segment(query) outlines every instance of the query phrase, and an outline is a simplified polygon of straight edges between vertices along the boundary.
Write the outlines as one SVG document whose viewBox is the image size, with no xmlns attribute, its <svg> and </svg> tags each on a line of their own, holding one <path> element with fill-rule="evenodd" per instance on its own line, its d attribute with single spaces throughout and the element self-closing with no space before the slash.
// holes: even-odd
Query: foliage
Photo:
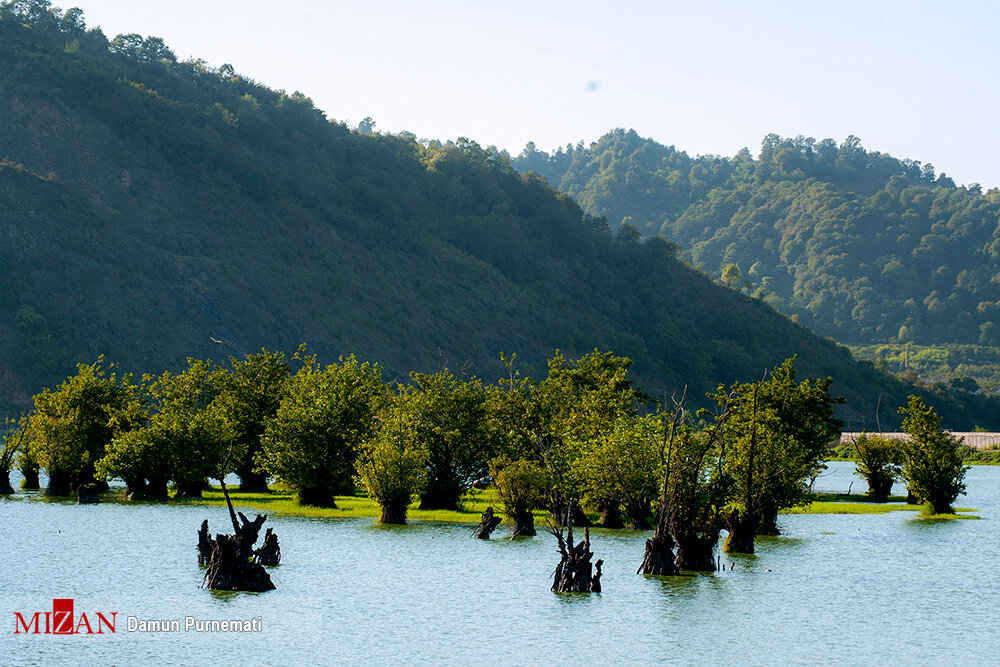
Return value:
<svg viewBox="0 0 1000 667">
<path fill-rule="evenodd" d="M 287 383 L 290 370 L 283 352 L 271 352 L 263 348 L 260 353 L 247 355 L 244 359 L 230 357 L 228 366 L 225 370 L 219 404 L 231 426 L 239 457 L 235 461 L 234 470 L 241 478 L 241 490 L 250 491 L 266 490 L 266 478 L 256 472 L 255 458 L 261 450 L 266 424 L 277 412 L 287 388 Z"/>
<path fill-rule="evenodd" d="M 404 388 L 399 388 L 397 394 L 384 404 L 377 415 L 374 433 L 360 444 L 356 466 L 358 482 L 382 510 L 381 523 L 405 523 L 406 509 L 413 497 L 420 492 L 426 478 L 427 452 L 418 445 L 416 435 L 417 420 L 409 392 Z"/>
<path fill-rule="evenodd" d="M 360 442 L 371 435 L 374 424 L 374 416 L 386 393 L 379 366 L 359 362 L 353 356 L 321 369 L 312 356 L 290 381 L 288 389 L 274 417 L 267 422 L 263 448 L 256 458 L 258 465 L 276 479 L 297 490 L 301 503 L 335 507 L 334 496 L 353 492 L 354 462 Z"/>
<path fill-rule="evenodd" d="M 517 352 L 526 376 L 545 377 L 547 359 L 557 346 L 574 359 L 599 346 L 633 359 L 630 374 L 653 395 L 751 376 L 797 351 L 803 373 L 834 376 L 851 401 L 851 417 L 870 420 L 880 393 L 902 405 L 907 389 L 868 366 L 858 366 L 839 348 L 677 261 L 677 246 L 655 235 L 639 243 L 630 233 L 611 235 L 608 221 L 550 187 L 539 174 L 517 174 L 505 153 L 464 138 L 444 143 L 382 133 L 362 134 L 330 120 L 303 93 L 270 89 L 227 65 L 115 54 L 99 31 L 85 30 L 79 13 L 53 13 L 52 8 L 15 2 L 0 13 L 0 112 L 5 121 L 0 169 L 0 204 L 8 230 L 0 255 L 0 334 L 0 371 L 13 370 L 16 382 L 0 384 L 0 402 L 16 404 L 39 387 L 59 382 L 71 363 L 103 349 L 126 368 L 183 370 L 184 357 L 243 356 L 266 345 L 289 354 L 302 339 L 330 360 L 348 351 L 384 365 L 386 377 L 407 377 L 410 370 L 432 372 L 439 356 L 470 361 L 469 374 L 492 378 L 504 370 L 496 351 Z M 16 329 L 17 312 L 28 305 L 45 318 L 45 327 Z M 16 369 L 19 348 L 51 361 Z M 738 257 L 731 259 L 751 281 L 763 281 Z M 698 182 L 716 183 L 710 169 Z M 728 174 L 721 158 L 710 167 Z"/>
<path fill-rule="evenodd" d="M 487 396 L 480 381 L 475 378 L 465 381 L 456 378 L 445 368 L 433 374 L 412 373 L 413 389 L 408 398 L 413 417 L 412 446 L 427 453 L 426 478 L 421 491 L 421 509 L 457 509 L 462 494 L 478 479 L 487 474 L 487 462 L 493 455 L 493 447 L 488 434 L 482 427 L 487 420 L 488 409 Z"/>
<path fill-rule="evenodd" d="M 589 145 L 568 146 L 549 155 L 530 145 L 512 162 L 516 169 L 539 171 L 556 187 L 576 198 L 588 214 L 605 216 L 614 223 L 627 218 L 649 239 L 664 234 L 684 248 L 682 257 L 733 287 L 742 288 L 741 273 L 749 280 L 749 292 L 822 334 L 853 343 L 918 342 L 994 345 L 1000 338 L 995 323 L 1000 294 L 995 268 L 1000 245 L 1000 190 L 983 191 L 976 184 L 961 188 L 931 165 L 866 150 L 853 135 L 838 144 L 831 139 L 765 137 L 755 160 L 745 148 L 732 157 L 694 156 L 618 128 Z"/>
<path fill-rule="evenodd" d="M 853 448 L 857 460 L 856 472 L 868 482 L 868 492 L 872 497 L 874 502 L 886 502 L 895 480 L 900 477 L 902 471 L 903 453 L 899 442 L 891 438 L 866 433 L 862 433 L 854 439 Z"/>
<path fill-rule="evenodd" d="M 712 397 L 727 415 L 725 425 L 725 474 L 732 479 L 732 493 L 726 510 L 729 533 L 728 551 L 752 550 L 753 535 L 777 533 L 776 517 L 779 511 L 807 502 L 808 481 L 823 469 L 822 459 L 828 444 L 839 435 L 840 421 L 834 417 L 834 406 L 843 400 L 829 395 L 830 379 L 809 379 L 798 383 L 792 357 L 771 371 L 764 379 L 751 383 L 734 383 L 728 391 L 722 385 Z"/>
<path fill-rule="evenodd" d="M 233 440 L 233 428 L 219 399 L 226 381 L 221 371 L 202 360 L 188 359 L 188 367 L 183 373 L 173 374 L 166 372 L 157 378 L 146 377 L 147 394 L 152 411 L 147 424 L 130 433 L 124 433 L 115 439 L 99 467 L 107 475 L 123 477 L 131 489 L 144 492 L 147 484 L 152 487 L 154 496 L 161 495 L 166 481 L 173 480 L 180 496 L 200 496 L 206 479 L 224 477 L 232 468 L 221 468 L 225 460 L 238 460 L 242 453 Z"/>
<path fill-rule="evenodd" d="M 932 514 L 949 514 L 954 512 L 952 506 L 956 498 L 965 492 L 964 478 L 969 466 L 964 465 L 966 449 L 961 446 L 961 442 L 942 429 L 940 419 L 933 410 L 916 396 L 911 396 L 908 405 L 899 411 L 905 415 L 902 428 L 910 437 L 904 448 L 905 461 L 902 473 L 910 492 L 929 507 Z"/>
<path fill-rule="evenodd" d="M 32 441 L 32 455 L 40 466 L 45 469 L 50 479 L 48 491 L 51 495 L 67 495 L 81 484 L 91 484 L 99 479 L 95 465 L 104 455 L 109 444 L 117 433 L 128 431 L 135 425 L 136 417 L 142 411 L 135 409 L 140 398 L 129 374 L 118 379 L 111 364 L 105 369 L 103 356 L 91 365 L 79 364 L 76 375 L 68 378 L 53 391 L 47 389 L 34 397 L 35 408 L 30 417 L 30 437 Z"/>
</svg>

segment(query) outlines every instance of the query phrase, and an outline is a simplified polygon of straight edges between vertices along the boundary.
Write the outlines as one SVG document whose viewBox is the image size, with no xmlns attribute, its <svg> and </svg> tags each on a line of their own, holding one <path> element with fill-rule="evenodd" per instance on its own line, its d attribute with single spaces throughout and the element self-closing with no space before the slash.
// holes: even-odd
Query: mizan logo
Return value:
<svg viewBox="0 0 1000 667">
<path fill-rule="evenodd" d="M 53 607 L 51 612 L 36 612 L 27 619 L 19 612 L 14 612 L 15 621 L 14 634 L 47 634 L 62 635 L 85 634 L 105 634 L 106 629 L 110 634 L 115 634 L 115 625 L 117 612 L 110 612 L 110 620 L 106 614 L 99 612 L 89 618 L 86 613 L 81 613 L 78 619 L 74 619 L 74 599 L 53 599 Z"/>
</svg>

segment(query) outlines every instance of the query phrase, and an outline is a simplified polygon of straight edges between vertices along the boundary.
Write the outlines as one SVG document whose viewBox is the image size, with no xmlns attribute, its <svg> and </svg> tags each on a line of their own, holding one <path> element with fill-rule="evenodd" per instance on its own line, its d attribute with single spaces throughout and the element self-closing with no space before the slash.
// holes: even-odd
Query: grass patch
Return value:
<svg viewBox="0 0 1000 667">
<path fill-rule="evenodd" d="M 254 510 L 276 515 L 315 518 L 368 518 L 377 519 L 381 514 L 381 510 L 373 500 L 364 495 L 335 497 L 336 508 L 325 508 L 299 504 L 297 497 L 292 491 L 276 490 L 269 493 L 246 493 L 229 491 L 234 507 Z M 432 522 L 478 524 L 487 507 L 492 506 L 499 511 L 499 503 L 493 489 L 471 491 L 464 496 L 460 510 L 420 510 L 418 500 L 410 504 L 407 511 L 407 519 L 412 520 Z M 204 492 L 201 499 L 176 500 L 171 502 L 212 506 L 225 506 L 225 499 L 220 487 L 214 487 Z M 545 526 L 549 512 L 537 509 L 534 513 L 537 526 Z"/>
</svg>

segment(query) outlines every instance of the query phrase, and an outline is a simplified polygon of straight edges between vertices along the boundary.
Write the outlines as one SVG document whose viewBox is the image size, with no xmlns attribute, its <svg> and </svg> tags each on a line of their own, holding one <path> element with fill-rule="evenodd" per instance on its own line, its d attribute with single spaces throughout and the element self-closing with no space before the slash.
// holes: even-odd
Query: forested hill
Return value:
<svg viewBox="0 0 1000 667">
<path fill-rule="evenodd" d="M 684 259 L 717 277 L 731 264 L 725 278 L 736 288 L 759 297 L 823 335 L 851 344 L 891 342 L 1000 344 L 1000 272 L 1000 191 L 982 192 L 979 186 L 958 187 L 945 174 L 935 175 L 934 166 L 866 150 L 854 136 L 839 144 L 831 139 L 765 137 L 756 160 L 745 148 L 733 157 L 694 156 L 623 130 L 612 131 L 587 147 L 580 144 L 548 154 L 530 144 L 512 163 L 521 171 L 537 170 L 554 186 L 574 197 L 589 214 L 606 216 L 626 236 L 663 234 L 681 246 Z"/>
<path fill-rule="evenodd" d="M 53 12 L 39 1 L 0 4 L 0 352 L 0 404 L 24 407 L 31 394 L 64 378 L 75 362 L 92 361 L 100 354 L 134 372 L 181 368 L 187 356 L 218 360 L 266 348 L 292 351 L 303 341 L 325 361 L 352 353 L 385 366 L 389 378 L 447 363 L 493 381 L 502 371 L 499 352 L 516 353 L 523 372 L 539 374 L 557 347 L 574 358 L 598 347 L 633 358 L 635 377 L 654 396 L 688 385 L 695 399 L 720 382 L 761 377 L 763 370 L 796 353 L 801 376 L 832 376 L 850 401 L 845 413 L 855 426 L 873 417 L 881 393 L 883 424 L 904 401 L 907 388 L 866 365 L 854 364 L 846 351 L 780 316 L 765 304 L 724 288 L 675 259 L 673 246 L 659 239 L 613 238 L 604 219 L 585 214 L 573 200 L 554 191 L 541 178 L 517 173 L 505 158 L 464 139 L 446 146 L 405 137 L 355 132 L 326 118 L 303 94 L 269 90 L 225 66 L 213 70 L 202 62 L 178 62 L 162 40 L 125 34 L 110 41 L 75 12 Z M 990 426 L 983 403 L 960 402 L 951 395 L 936 401 L 953 427 Z"/>
</svg>

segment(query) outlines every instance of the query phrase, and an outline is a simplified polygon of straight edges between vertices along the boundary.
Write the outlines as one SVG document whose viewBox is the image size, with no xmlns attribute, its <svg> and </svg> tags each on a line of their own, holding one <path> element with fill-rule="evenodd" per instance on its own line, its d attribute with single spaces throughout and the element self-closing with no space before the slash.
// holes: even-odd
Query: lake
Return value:
<svg viewBox="0 0 1000 667">
<path fill-rule="evenodd" d="M 6 619 L 0 637 L 0 664 L 328 664 L 347 665 L 488 663 L 492 665 L 687 664 L 739 665 L 790 664 L 996 664 L 1000 650 L 996 564 L 1000 555 L 1000 466 L 973 466 L 967 476 L 968 492 L 956 506 L 978 508 L 979 520 L 926 521 L 907 511 L 876 515 L 782 515 L 783 536 L 759 540 L 756 556 L 721 556 L 730 571 L 660 579 L 636 575 L 648 533 L 592 530 L 594 558 L 604 558 L 603 594 L 556 595 L 548 590 L 558 554 L 552 536 L 506 541 L 502 527 L 489 542 L 470 538 L 473 526 L 425 524 L 381 528 L 368 519 L 267 518 L 282 542 L 282 564 L 270 571 L 278 590 L 262 594 L 212 592 L 198 588 L 204 574 L 196 559 L 196 530 L 206 517 L 214 533 L 227 530 L 226 508 L 178 505 L 106 503 L 91 506 L 46 501 L 36 494 L 19 494 L 0 502 L 0 614 Z M 74 598 L 77 616 L 84 611 L 96 625 L 96 612 L 117 612 L 116 634 L 70 636 L 13 634 L 15 615 L 51 610 L 53 598 Z M 183 632 L 184 618 L 260 620 L 260 633 Z M 866 486 L 853 476 L 853 463 L 834 462 L 816 484 L 816 490 L 860 493 Z M 173 633 L 128 632 L 127 618 L 178 620 L 183 630 Z"/>
</svg>

